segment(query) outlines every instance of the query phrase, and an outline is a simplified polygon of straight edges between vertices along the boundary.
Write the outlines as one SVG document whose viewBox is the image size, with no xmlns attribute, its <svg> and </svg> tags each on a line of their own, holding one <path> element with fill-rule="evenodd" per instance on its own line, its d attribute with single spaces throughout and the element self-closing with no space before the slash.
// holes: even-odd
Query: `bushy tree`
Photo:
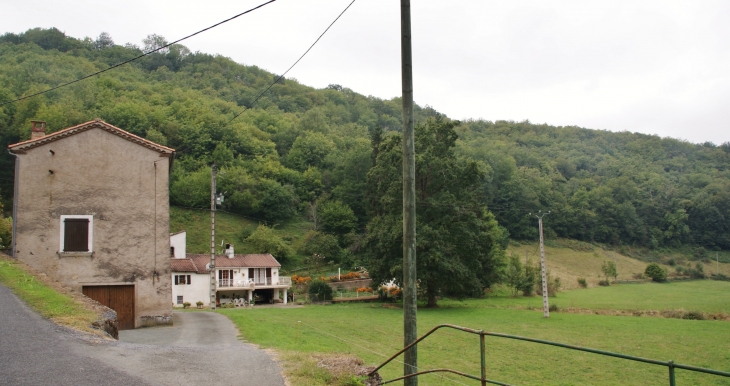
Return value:
<svg viewBox="0 0 730 386">
<path fill-rule="evenodd" d="M 321 232 L 311 231 L 304 236 L 304 246 L 303 251 L 306 256 L 312 256 L 316 255 L 318 259 L 322 259 L 326 262 L 339 262 L 342 255 L 342 250 L 339 245 L 337 238 L 333 235 Z"/>
<path fill-rule="evenodd" d="M 522 290 L 524 284 L 525 274 L 523 267 L 518 255 L 512 252 L 509 257 L 507 268 L 505 272 L 504 282 L 507 286 L 511 287 L 513 292 L 513 296 L 517 296 L 520 290 Z"/>
<path fill-rule="evenodd" d="M 270 228 L 260 224 L 255 231 L 245 240 L 248 244 L 247 249 L 253 250 L 253 253 L 270 253 L 282 264 L 287 258 L 293 254 L 290 246 Z"/>
<path fill-rule="evenodd" d="M 601 269 L 602 272 L 606 278 L 606 282 L 608 282 L 609 277 L 613 277 L 615 281 L 617 274 L 617 269 L 615 263 L 612 261 L 608 261 L 604 260 L 602 264 Z"/>
<path fill-rule="evenodd" d="M 661 267 L 655 263 L 651 263 L 646 267 L 645 271 L 645 275 L 650 278 L 655 282 L 662 282 L 666 281 L 667 277 L 667 272 Z"/>
<path fill-rule="evenodd" d="M 348 233 L 354 229 L 357 224 L 357 219 L 353 211 L 346 205 L 339 201 L 328 201 L 321 204 L 318 209 L 319 211 L 319 224 L 323 231 L 337 235 L 343 235 Z"/>
<path fill-rule="evenodd" d="M 458 297 L 480 296 L 484 289 L 499 279 L 499 272 L 504 260 L 504 252 L 499 243 L 502 235 L 497 223 L 482 201 L 486 175 L 485 164 L 456 156 L 454 152 L 457 136 L 454 129 L 458 123 L 436 118 L 416 127 L 416 149 L 417 259 L 417 274 L 420 290 L 425 292 L 429 307 L 437 307 L 437 296 L 445 295 Z M 401 135 L 394 134 L 387 137 L 380 143 L 375 165 L 368 174 L 368 198 L 371 219 L 367 227 L 366 249 L 368 254 L 367 267 L 375 285 L 392 280 L 402 285 L 402 176 Z"/>
<path fill-rule="evenodd" d="M 331 300 L 333 292 L 332 288 L 325 282 L 318 279 L 314 279 L 309 285 L 308 294 L 309 292 L 310 299 L 316 301 Z"/>
</svg>

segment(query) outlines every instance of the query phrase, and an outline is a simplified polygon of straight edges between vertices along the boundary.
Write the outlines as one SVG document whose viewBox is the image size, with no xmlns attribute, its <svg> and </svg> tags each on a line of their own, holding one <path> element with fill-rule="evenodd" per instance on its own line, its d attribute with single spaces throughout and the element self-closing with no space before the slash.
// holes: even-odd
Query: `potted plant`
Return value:
<svg viewBox="0 0 730 386">
<path fill-rule="evenodd" d="M 198 309 L 202 309 L 204 303 L 202 301 L 198 301 L 197 300 L 196 305 Z"/>
</svg>

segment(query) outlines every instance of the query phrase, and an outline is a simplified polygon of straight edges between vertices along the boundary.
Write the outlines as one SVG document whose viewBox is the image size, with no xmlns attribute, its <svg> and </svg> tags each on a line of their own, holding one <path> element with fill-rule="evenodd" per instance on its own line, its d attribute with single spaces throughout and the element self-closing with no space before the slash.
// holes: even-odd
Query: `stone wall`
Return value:
<svg viewBox="0 0 730 386">
<path fill-rule="evenodd" d="M 358 288 L 365 287 L 370 287 L 371 283 L 372 283 L 372 279 L 368 278 L 359 279 L 343 281 L 333 282 L 328 283 L 335 291 L 341 288 L 348 290 L 354 290 Z"/>
</svg>

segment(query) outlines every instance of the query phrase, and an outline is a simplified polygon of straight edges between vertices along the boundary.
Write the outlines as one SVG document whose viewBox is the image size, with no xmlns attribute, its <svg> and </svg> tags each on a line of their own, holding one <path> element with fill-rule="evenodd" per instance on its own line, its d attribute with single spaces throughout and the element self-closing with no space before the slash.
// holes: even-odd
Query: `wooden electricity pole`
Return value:
<svg viewBox="0 0 730 386">
<path fill-rule="evenodd" d="M 534 216 L 538 218 L 539 228 L 539 243 L 541 258 L 541 269 L 542 285 L 543 305 L 544 317 L 549 319 L 548 290 L 546 268 L 545 254 L 544 250 L 543 227 L 542 218 L 546 215 L 550 213 L 550 211 L 543 213 L 540 211 Z"/>
<path fill-rule="evenodd" d="M 417 339 L 417 307 L 416 284 L 417 277 L 416 262 L 416 219 L 415 196 L 415 156 L 414 133 L 413 99 L 412 59 L 410 0 L 401 0 L 401 45 L 402 67 L 402 125 L 403 136 L 402 145 L 403 167 L 403 275 L 404 347 L 409 345 Z M 404 376 L 417 372 L 417 346 L 414 346 L 405 352 L 404 359 Z M 416 376 L 404 380 L 404 386 L 417 386 L 418 381 Z"/>
<path fill-rule="evenodd" d="M 215 263 L 215 222 L 216 200 L 216 166 L 214 162 L 211 168 L 211 209 L 210 213 L 211 217 L 211 227 L 210 256 L 210 261 L 209 265 L 210 271 L 210 306 L 211 310 L 216 310 L 216 286 Z"/>
</svg>

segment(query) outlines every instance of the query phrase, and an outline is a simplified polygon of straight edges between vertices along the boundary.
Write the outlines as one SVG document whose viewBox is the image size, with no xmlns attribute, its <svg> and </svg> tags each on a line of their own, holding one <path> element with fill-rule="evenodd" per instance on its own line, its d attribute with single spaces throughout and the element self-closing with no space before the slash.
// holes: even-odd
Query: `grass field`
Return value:
<svg viewBox="0 0 730 386">
<path fill-rule="evenodd" d="M 605 310 L 624 310 L 628 311 L 643 310 L 680 310 L 730 314 L 730 282 L 707 280 L 693 280 L 663 283 L 623 284 L 559 292 L 557 297 L 549 299 L 550 304 L 555 304 L 562 308 L 575 308 Z M 473 299 L 462 302 L 452 302 L 453 306 L 480 307 L 515 308 L 542 308 L 542 297 L 517 297 L 505 296 L 508 292 L 506 289 L 484 299 Z"/>
<path fill-rule="evenodd" d="M 490 297 L 486 299 L 464 301 L 442 301 L 440 309 L 419 309 L 418 320 L 420 335 L 437 324 L 449 323 L 472 328 L 542 339 L 679 363 L 730 371 L 730 323 L 723 321 L 700 321 L 663 318 L 552 313 L 550 319 L 544 319 L 539 311 L 509 308 L 519 304 L 520 299 Z M 293 355 L 308 353 L 342 353 L 359 357 L 369 365 L 376 365 L 402 347 L 402 310 L 393 304 L 341 304 L 337 305 L 284 309 L 228 309 L 218 311 L 232 318 L 246 340 Z M 487 365 L 489 378 L 513 384 L 543 384 L 566 385 L 590 384 L 613 385 L 668 385 L 666 368 L 540 345 L 487 336 Z M 582 307 L 631 307 L 632 302 L 642 298 L 641 293 L 665 294 L 643 302 L 651 309 L 659 309 L 665 300 L 687 291 L 678 301 L 704 312 L 727 310 L 730 296 L 730 283 L 703 281 L 671 284 L 664 286 L 650 284 L 617 286 L 559 293 L 558 301 L 571 299 Z M 446 367 L 479 375 L 479 340 L 477 336 L 454 331 L 440 331 L 419 346 L 419 369 Z M 677 385 L 730 385 L 730 379 L 678 371 Z M 428 374 L 419 380 L 421 385 L 476 384 L 471 381 Z M 402 364 L 390 364 L 381 372 L 386 380 L 402 373 Z M 620 298 L 614 304 L 607 301 L 613 298 Z M 692 303 L 691 297 L 704 300 Z"/>
</svg>

